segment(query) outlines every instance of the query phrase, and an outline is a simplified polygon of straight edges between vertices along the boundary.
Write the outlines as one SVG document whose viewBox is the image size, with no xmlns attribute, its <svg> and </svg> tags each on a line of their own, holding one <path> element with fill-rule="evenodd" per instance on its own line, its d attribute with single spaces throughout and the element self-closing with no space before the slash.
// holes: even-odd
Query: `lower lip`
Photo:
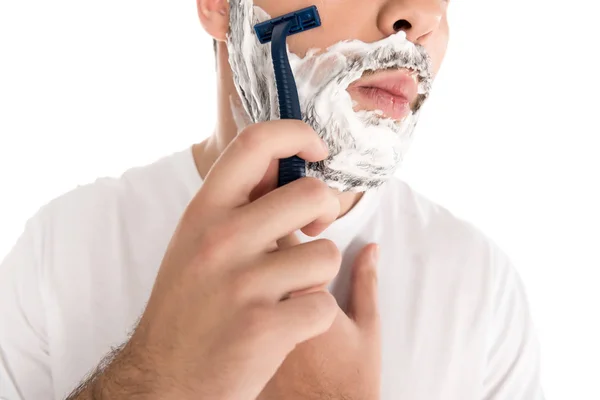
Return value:
<svg viewBox="0 0 600 400">
<path fill-rule="evenodd" d="M 362 110 L 368 110 L 372 111 L 379 110 L 383 112 L 384 116 L 396 120 L 401 120 L 410 114 L 411 110 L 410 104 L 408 100 L 402 96 L 396 95 L 379 88 L 371 87 L 356 87 L 351 90 L 351 94 L 356 94 L 358 98 L 355 98 L 359 105 L 358 107 Z"/>
</svg>

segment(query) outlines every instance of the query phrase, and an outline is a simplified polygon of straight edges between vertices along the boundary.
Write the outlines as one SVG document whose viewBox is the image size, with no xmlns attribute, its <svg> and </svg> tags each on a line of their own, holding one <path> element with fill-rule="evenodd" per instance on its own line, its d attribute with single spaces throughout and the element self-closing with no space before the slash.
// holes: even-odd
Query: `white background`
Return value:
<svg viewBox="0 0 600 400">
<path fill-rule="evenodd" d="M 480 0 L 455 0 L 451 5 L 452 36 L 449 52 L 401 175 L 419 191 L 482 228 L 510 254 L 525 281 L 543 353 L 543 383 L 548 399 L 600 399 L 600 157 L 600 106 L 598 2 L 590 0 L 507 0 L 499 2 Z M 101 176 L 117 175 L 132 166 L 144 164 L 200 141 L 211 133 L 215 118 L 214 63 L 211 42 L 198 25 L 194 1 L 170 0 L 51 0 L 1 0 L 0 15 L 0 258 L 11 248 L 26 220 L 43 204 L 62 193 Z"/>
</svg>

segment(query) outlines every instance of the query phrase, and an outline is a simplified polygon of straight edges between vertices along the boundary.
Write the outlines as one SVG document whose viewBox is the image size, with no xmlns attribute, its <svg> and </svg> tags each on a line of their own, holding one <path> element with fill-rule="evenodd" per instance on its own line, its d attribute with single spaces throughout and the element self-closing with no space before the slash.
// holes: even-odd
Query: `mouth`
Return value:
<svg viewBox="0 0 600 400">
<path fill-rule="evenodd" d="M 367 71 L 364 76 L 350 85 L 347 90 L 350 95 L 355 102 L 355 111 L 374 111 L 379 113 L 383 116 L 397 121 L 401 121 L 411 113 L 412 106 L 416 101 L 418 94 L 419 77 L 417 72 L 409 69 L 392 69 L 380 71 Z"/>
</svg>

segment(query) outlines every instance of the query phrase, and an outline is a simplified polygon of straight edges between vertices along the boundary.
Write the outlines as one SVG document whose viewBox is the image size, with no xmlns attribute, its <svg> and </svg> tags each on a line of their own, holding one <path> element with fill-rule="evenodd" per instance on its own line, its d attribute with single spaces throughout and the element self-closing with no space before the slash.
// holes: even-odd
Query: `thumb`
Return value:
<svg viewBox="0 0 600 400">
<path fill-rule="evenodd" d="M 353 266 L 351 286 L 348 311 L 350 316 L 360 327 L 367 328 L 378 325 L 379 321 L 378 292 L 377 267 L 379 259 L 379 246 L 375 244 L 371 244 L 364 247 L 358 255 Z"/>
</svg>

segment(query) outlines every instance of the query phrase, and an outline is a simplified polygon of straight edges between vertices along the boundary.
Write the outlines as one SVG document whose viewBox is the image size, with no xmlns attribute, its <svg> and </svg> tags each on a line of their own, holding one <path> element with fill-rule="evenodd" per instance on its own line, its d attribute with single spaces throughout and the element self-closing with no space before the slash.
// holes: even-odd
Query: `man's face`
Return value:
<svg viewBox="0 0 600 400">
<path fill-rule="evenodd" d="M 446 15 L 447 0 L 325 0 L 317 3 L 322 27 L 288 37 L 290 59 L 296 80 L 304 119 L 330 146 L 330 158 L 320 163 L 309 163 L 306 174 L 323 180 L 333 188 L 343 191 L 361 191 L 381 185 L 395 172 L 410 144 L 421 106 L 428 96 L 432 79 L 440 66 L 447 46 L 448 30 Z M 228 46 L 235 83 L 245 108 L 254 123 L 278 118 L 276 92 L 270 56 L 270 45 L 259 45 L 252 29 L 255 24 L 315 4 L 309 0 L 230 0 L 230 28 Z"/>
</svg>

